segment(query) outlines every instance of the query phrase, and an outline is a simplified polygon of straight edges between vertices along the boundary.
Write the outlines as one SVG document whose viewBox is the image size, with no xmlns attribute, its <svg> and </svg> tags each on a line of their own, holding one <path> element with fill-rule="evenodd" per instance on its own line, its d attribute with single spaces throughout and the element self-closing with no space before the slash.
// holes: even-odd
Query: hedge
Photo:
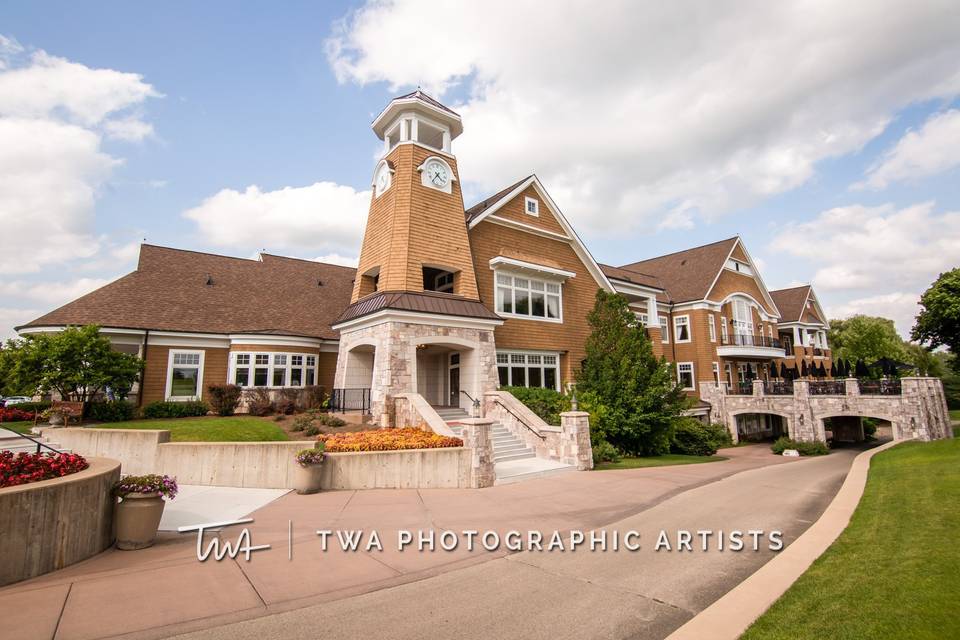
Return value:
<svg viewBox="0 0 960 640">
<path fill-rule="evenodd" d="M 87 405 L 86 414 L 89 419 L 101 422 L 116 422 L 132 420 L 137 416 L 137 407 L 132 403 L 125 400 L 115 400 L 113 401 L 96 401 L 92 402 Z"/>
<path fill-rule="evenodd" d="M 204 416 L 210 411 L 209 407 L 205 402 L 201 401 L 173 402 L 171 401 L 156 401 L 146 405 L 143 409 L 143 416 L 146 418 L 174 418 Z"/>
<path fill-rule="evenodd" d="M 775 454 L 781 454 L 788 449 L 795 449 L 802 456 L 825 455 L 831 453 L 827 444 L 821 441 L 814 441 L 810 442 L 804 441 L 795 441 L 783 435 L 772 444 L 771 449 Z"/>
</svg>

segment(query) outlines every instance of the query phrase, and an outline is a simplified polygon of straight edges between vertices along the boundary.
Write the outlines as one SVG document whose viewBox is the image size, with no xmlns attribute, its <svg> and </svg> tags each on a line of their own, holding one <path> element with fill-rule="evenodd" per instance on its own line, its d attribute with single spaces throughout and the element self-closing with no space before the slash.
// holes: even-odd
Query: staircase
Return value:
<svg viewBox="0 0 960 640">
<path fill-rule="evenodd" d="M 499 423 L 494 423 L 491 427 L 490 433 L 493 449 L 495 463 L 527 459 L 536 457 L 533 449 L 527 446 L 516 436 Z M 466 411 L 457 407 L 435 407 L 436 411 L 456 435 L 460 435 L 462 430 L 461 426 L 455 422 L 469 417 Z"/>
<path fill-rule="evenodd" d="M 0 429 L 0 451 L 9 451 L 15 454 L 23 452 L 30 453 L 36 453 L 37 449 L 36 443 L 25 437 L 5 429 Z M 44 444 L 65 453 L 70 453 L 70 450 L 62 448 L 58 443 L 49 441 L 47 438 L 31 434 L 32 437 L 42 440 Z M 41 452 L 52 453 L 51 450 L 45 447 L 41 447 Z"/>
</svg>

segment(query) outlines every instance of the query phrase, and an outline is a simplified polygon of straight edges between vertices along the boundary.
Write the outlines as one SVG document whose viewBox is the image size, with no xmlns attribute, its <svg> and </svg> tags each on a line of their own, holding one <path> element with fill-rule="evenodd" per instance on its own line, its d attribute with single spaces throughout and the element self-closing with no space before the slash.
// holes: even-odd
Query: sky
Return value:
<svg viewBox="0 0 960 640">
<path fill-rule="evenodd" d="M 234 3 L 86 3 L 9 0 L 0 5 L 0 335 L 134 269 L 140 242 L 254 258 L 259 251 L 355 265 L 364 227 L 374 166 L 381 147 L 369 124 L 391 98 L 419 86 L 462 114 L 466 132 L 454 142 L 467 206 L 534 172 L 600 262 L 619 265 L 740 234 L 770 290 L 810 282 L 831 318 L 863 313 L 893 318 L 907 336 L 922 292 L 940 273 L 960 265 L 960 7 L 956 1 L 704 2 L 568 1 L 552 12 L 529 0 Z"/>
</svg>

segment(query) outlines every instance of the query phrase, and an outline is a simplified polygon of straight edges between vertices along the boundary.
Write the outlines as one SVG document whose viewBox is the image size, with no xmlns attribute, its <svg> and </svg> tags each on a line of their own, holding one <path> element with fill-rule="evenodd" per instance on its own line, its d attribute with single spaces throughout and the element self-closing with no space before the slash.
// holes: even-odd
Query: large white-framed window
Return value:
<svg viewBox="0 0 960 640">
<path fill-rule="evenodd" d="M 510 386 L 539 387 L 560 390 L 559 362 L 559 354 L 555 352 L 515 352 L 498 350 L 496 356 L 500 386 Z"/>
<path fill-rule="evenodd" d="M 527 196 L 526 196 L 524 200 L 525 201 L 524 210 L 526 214 L 537 217 L 539 216 L 539 202 L 537 199 Z"/>
<path fill-rule="evenodd" d="M 170 349 L 168 356 L 168 363 L 165 398 L 176 401 L 185 401 L 201 399 L 202 395 L 204 357 L 206 353 L 202 350 L 190 350 Z"/>
<path fill-rule="evenodd" d="M 725 344 L 728 342 L 728 329 L 727 318 L 724 316 L 720 316 L 720 321 L 721 335 L 722 343 Z"/>
<path fill-rule="evenodd" d="M 242 387 L 258 387 L 279 388 L 292 387 L 297 388 L 316 384 L 317 374 L 317 356 L 313 354 L 291 353 L 272 353 L 233 352 L 231 356 L 229 378 L 230 382 Z"/>
<path fill-rule="evenodd" d="M 690 362 L 677 362 L 677 379 L 683 390 L 688 391 L 695 390 L 694 363 Z"/>
<path fill-rule="evenodd" d="M 691 340 L 690 324 L 689 315 L 674 316 L 674 339 L 676 343 L 681 343 L 690 342 Z"/>
<path fill-rule="evenodd" d="M 662 314 L 659 318 L 659 322 L 661 330 L 661 340 L 663 344 L 669 344 L 670 340 L 669 320 L 668 320 L 667 316 L 662 316 Z"/>
<path fill-rule="evenodd" d="M 754 331 L 753 315 L 752 313 L 753 305 L 749 301 L 739 298 L 732 300 L 734 319 L 734 332 L 738 335 L 747 335 L 752 336 Z"/>
<path fill-rule="evenodd" d="M 720 368 L 718 362 L 712 362 L 712 371 L 714 378 L 715 383 L 718 385 L 720 384 Z"/>
<path fill-rule="evenodd" d="M 633 313 L 639 322 L 643 327 L 647 327 L 649 323 L 649 317 L 646 312 L 634 311 Z"/>
<path fill-rule="evenodd" d="M 496 308 L 498 314 L 513 317 L 562 323 L 562 285 L 557 282 L 504 273 L 497 271 L 495 275 L 496 285 Z"/>
<path fill-rule="evenodd" d="M 727 385 L 733 385 L 733 376 L 731 363 L 727 362 L 724 366 L 725 378 Z"/>
<path fill-rule="evenodd" d="M 716 330 L 715 316 L 712 314 L 708 314 L 708 322 L 709 338 L 711 342 L 716 342 L 717 335 Z"/>
</svg>

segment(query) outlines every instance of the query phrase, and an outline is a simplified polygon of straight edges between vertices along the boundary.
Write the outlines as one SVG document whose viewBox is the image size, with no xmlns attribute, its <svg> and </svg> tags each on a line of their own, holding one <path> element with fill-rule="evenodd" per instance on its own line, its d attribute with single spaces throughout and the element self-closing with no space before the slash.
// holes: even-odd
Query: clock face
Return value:
<svg viewBox="0 0 960 640">
<path fill-rule="evenodd" d="M 389 186 L 389 170 L 387 166 L 381 166 L 381 167 L 376 176 L 375 182 L 377 195 L 379 195 L 385 191 Z"/>
<path fill-rule="evenodd" d="M 440 188 L 446 187 L 449 181 L 449 176 L 446 168 L 441 162 L 433 161 L 428 164 L 426 168 L 428 180 L 433 185 Z"/>
</svg>

